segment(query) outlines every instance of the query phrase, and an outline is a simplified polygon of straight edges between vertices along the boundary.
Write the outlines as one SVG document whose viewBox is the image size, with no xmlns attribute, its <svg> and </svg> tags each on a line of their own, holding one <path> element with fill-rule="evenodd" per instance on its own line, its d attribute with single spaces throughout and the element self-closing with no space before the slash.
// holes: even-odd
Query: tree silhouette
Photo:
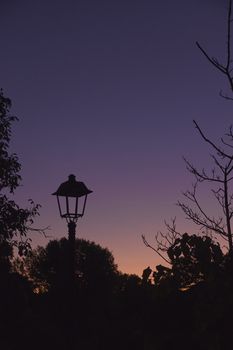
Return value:
<svg viewBox="0 0 233 350">
<path fill-rule="evenodd" d="M 72 313 L 70 309 L 70 298 L 67 272 L 68 266 L 69 242 L 65 237 L 60 240 L 50 241 L 45 248 L 39 247 L 35 249 L 26 257 L 17 258 L 15 262 L 15 269 L 31 281 L 35 293 L 41 302 L 40 306 L 41 322 L 48 330 L 53 324 L 53 329 L 58 332 L 61 338 L 60 343 L 68 341 L 67 349 L 77 348 L 90 349 L 94 348 L 103 349 L 129 349 L 141 339 L 141 334 L 137 333 L 141 327 L 142 319 L 139 314 L 143 308 L 142 301 L 141 280 L 138 276 L 123 274 L 118 271 L 112 254 L 107 248 L 103 248 L 96 243 L 81 239 L 76 239 L 75 297 L 72 301 Z M 69 344 L 72 338 L 73 346 Z M 37 328 L 41 329 L 40 323 Z"/>
<path fill-rule="evenodd" d="M 9 98 L 5 97 L 2 90 L 0 90 L 0 169 L 0 252 L 1 250 L 0 260 L 6 267 L 6 260 L 12 256 L 12 248 L 17 247 L 20 255 L 26 254 L 30 247 L 30 240 L 27 236 L 33 222 L 35 216 L 38 215 L 39 205 L 35 205 L 31 199 L 29 202 L 29 208 L 23 209 L 18 206 L 13 199 L 9 199 L 7 194 L 12 195 L 20 183 L 21 179 L 20 173 L 21 165 L 16 154 L 14 153 L 10 154 L 9 149 L 12 132 L 12 123 L 18 120 L 17 117 L 10 115 L 11 100 Z"/>
<path fill-rule="evenodd" d="M 16 269 L 31 280 L 34 286 L 35 290 L 43 292 L 44 291 L 63 291 L 67 285 L 68 271 L 69 265 L 67 265 L 69 252 L 69 242 L 65 237 L 60 240 L 53 240 L 49 242 L 45 248 L 39 247 L 31 251 L 29 255 L 20 259 L 16 259 L 15 264 Z M 76 265 L 75 272 L 76 282 L 79 288 L 88 293 L 92 293 L 94 289 L 96 293 L 110 288 L 117 273 L 117 266 L 114 262 L 114 258 L 110 251 L 93 242 L 82 239 L 76 239 L 75 244 L 75 260 Z"/>
<path fill-rule="evenodd" d="M 224 63 L 220 63 L 220 60 L 215 57 L 210 56 L 208 53 L 199 42 L 196 42 L 197 47 L 199 48 L 202 53 L 211 64 L 211 65 L 224 75 L 226 78 L 232 94 L 233 90 L 233 84 L 232 67 L 232 63 L 231 40 L 231 35 L 232 13 L 232 0 L 228 0 L 228 6 L 227 27 L 227 31 L 226 50 L 226 54 L 225 65 Z M 229 97 L 228 95 L 224 93 L 220 89 L 220 96 L 228 100 L 233 100 L 233 98 Z"/>
<path fill-rule="evenodd" d="M 207 232 L 213 233 L 227 241 L 230 254 L 233 255 L 233 235 L 231 226 L 231 222 L 233 215 L 233 194 L 230 190 L 230 185 L 233 179 L 233 132 L 231 126 L 225 136 L 220 139 L 220 145 L 214 142 L 206 136 L 196 121 L 193 122 L 203 140 L 209 145 L 214 152 L 211 156 L 213 163 L 213 168 L 209 172 L 204 169 L 200 170 L 186 159 L 184 158 L 188 171 L 194 175 L 196 181 L 191 190 L 185 192 L 184 195 L 191 205 L 181 201 L 178 202 L 178 205 L 185 214 L 187 218 L 191 220 Z M 196 44 L 202 53 L 213 66 L 225 76 L 229 85 L 232 94 L 233 91 L 232 61 L 231 44 L 231 34 L 232 12 L 232 0 L 228 1 L 227 30 L 226 64 L 220 63 L 220 60 L 210 56 L 204 48 L 197 41 Z M 198 197 L 198 185 L 205 182 L 213 184 L 212 192 L 220 207 L 221 211 L 220 217 L 215 217 L 204 209 Z M 233 99 L 220 90 L 220 96 L 232 101 Z"/>
<path fill-rule="evenodd" d="M 194 175 L 195 181 L 191 189 L 183 192 L 185 199 L 177 202 L 177 204 L 181 209 L 187 219 L 195 223 L 205 235 L 211 235 L 217 238 L 219 242 L 227 242 L 228 250 L 231 255 L 233 255 L 233 234 L 232 229 L 233 207 L 233 194 L 231 190 L 231 186 L 233 179 L 233 128 L 230 126 L 226 134 L 221 138 L 219 143 L 212 141 L 203 131 L 197 122 L 194 120 L 194 125 L 202 139 L 211 149 L 212 168 L 210 170 L 200 169 L 184 158 L 185 163 L 188 171 Z M 227 29 L 226 63 L 220 63 L 220 60 L 210 56 L 204 48 L 196 41 L 197 46 L 211 64 L 226 77 L 231 92 L 233 92 L 233 87 L 231 41 L 232 9 L 232 0 L 229 0 L 228 6 Z M 144 244 L 155 251 L 166 263 L 171 264 L 166 255 L 168 248 L 175 242 L 177 238 L 181 238 L 181 233 L 176 229 L 175 220 L 170 224 L 165 223 L 167 229 L 167 233 L 158 232 L 155 237 L 155 246 L 151 245 L 144 236 L 142 236 Z M 212 184 L 211 193 L 214 197 L 220 209 L 219 215 L 212 215 L 210 211 L 204 207 L 199 196 L 198 189 L 204 183 Z M 232 101 L 233 99 L 221 91 L 220 96 Z"/>
<path fill-rule="evenodd" d="M 0 280 L 1 284 L 0 293 L 0 307 L 1 311 L 0 324 L 1 333 L 0 336 L 0 347 L 6 349 L 12 349 L 16 348 L 16 343 L 12 337 L 12 320 L 14 320 L 15 329 L 19 329 L 27 316 L 30 312 L 30 303 L 31 293 L 29 284 L 26 278 L 12 271 L 12 265 L 13 253 L 15 247 L 21 256 L 27 254 L 30 249 L 30 240 L 28 234 L 34 219 L 38 214 L 39 206 L 34 204 L 32 200 L 29 203 L 29 208 L 23 209 L 12 199 L 15 191 L 21 182 L 20 169 L 21 171 L 21 165 L 16 154 L 9 151 L 12 132 L 12 124 L 19 119 L 10 114 L 11 102 L 9 98 L 5 97 L 2 90 L 0 90 Z"/>
<path fill-rule="evenodd" d="M 161 285 L 165 283 L 172 283 L 175 288 L 188 288 L 199 283 L 200 282 L 207 281 L 216 277 L 218 273 L 224 269 L 224 255 L 221 250 L 219 244 L 214 242 L 210 237 L 206 236 L 201 237 L 194 234 L 192 236 L 185 233 L 179 238 L 168 248 L 167 253 L 171 263 L 171 268 L 165 267 L 161 265 L 156 266 L 156 270 L 153 274 L 154 280 L 156 285 Z"/>
<path fill-rule="evenodd" d="M 213 233 L 218 237 L 220 237 L 227 241 L 230 254 L 233 254 L 233 241 L 231 223 L 233 215 L 233 194 L 230 190 L 230 185 L 233 179 L 233 153 L 232 153 L 233 144 L 230 144 L 233 140 L 233 136 L 231 128 L 228 134 L 229 140 L 228 144 L 222 137 L 222 144 L 228 147 L 228 151 L 214 143 L 206 137 L 196 122 L 194 121 L 195 125 L 204 141 L 212 147 L 216 154 L 211 156 L 214 164 L 213 168 L 208 173 L 205 169 L 199 170 L 185 158 L 186 165 L 189 172 L 193 174 L 196 180 L 191 190 L 184 192 L 184 195 L 191 205 L 181 201 L 178 201 L 178 205 L 183 211 L 187 218 L 191 220 L 207 232 Z M 214 216 L 205 209 L 204 209 L 198 196 L 198 185 L 208 182 L 212 184 L 212 188 L 211 191 L 221 209 L 221 214 L 217 217 Z"/>
</svg>

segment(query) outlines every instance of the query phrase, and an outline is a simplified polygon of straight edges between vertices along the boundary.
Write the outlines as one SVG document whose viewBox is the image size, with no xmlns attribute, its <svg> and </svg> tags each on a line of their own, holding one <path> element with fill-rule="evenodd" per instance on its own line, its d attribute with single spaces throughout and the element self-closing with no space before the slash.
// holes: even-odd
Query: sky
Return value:
<svg viewBox="0 0 233 350">
<path fill-rule="evenodd" d="M 67 0 L 15 1 L 2 1 L 0 17 L 1 43 L 0 68 L 1 86 L 7 96 L 13 100 L 12 113 L 18 116 L 19 122 L 14 125 L 11 145 L 12 151 L 16 152 L 22 165 L 22 184 L 15 194 L 15 200 L 25 207 L 29 198 L 42 205 L 39 218 L 35 222 L 35 227 L 50 227 L 47 238 L 37 233 L 32 233 L 33 246 L 47 244 L 50 239 L 58 239 L 67 235 L 66 223 L 59 216 L 55 198 L 51 195 L 70 174 L 75 174 L 77 179 L 84 182 L 94 192 L 89 196 L 85 215 L 78 224 L 77 236 L 91 240 L 109 249 L 113 254 L 120 271 L 142 275 L 142 270 L 148 266 L 154 267 L 162 261 L 154 252 L 143 245 L 141 234 L 145 235 L 152 245 L 157 231 L 161 230 L 165 232 L 164 221 L 176 216 L 178 230 L 193 233 L 198 230 L 187 221 L 176 205 L 177 200 L 182 199 L 182 192 L 192 185 L 192 177 L 187 172 L 182 157 L 186 157 L 202 168 L 207 165 L 210 151 L 200 138 L 192 123 L 193 119 L 197 120 L 203 131 L 214 140 L 220 138 L 232 122 L 232 103 L 219 97 L 219 90 L 228 91 L 227 81 L 205 59 L 195 45 L 196 39 L 214 56 L 218 57 L 224 62 L 225 57 L 227 1 L 217 0 L 170 0 L 166 1 L 150 0 Z M 210 198 L 206 197 L 207 210 L 217 210 Z"/>
</svg>

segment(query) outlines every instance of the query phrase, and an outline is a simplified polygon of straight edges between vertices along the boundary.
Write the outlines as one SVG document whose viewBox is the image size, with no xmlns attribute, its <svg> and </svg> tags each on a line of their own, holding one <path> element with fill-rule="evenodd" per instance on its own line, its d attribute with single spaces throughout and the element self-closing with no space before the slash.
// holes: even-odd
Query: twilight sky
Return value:
<svg viewBox="0 0 233 350">
<path fill-rule="evenodd" d="M 211 67 L 195 46 L 195 40 L 200 41 L 210 54 L 224 59 L 227 6 L 224 0 L 110 0 L 47 0 L 35 1 L 27 0 L 15 1 L 2 1 L 0 17 L 1 45 L 0 66 L 1 86 L 13 102 L 13 112 L 21 119 L 14 128 L 11 149 L 17 153 L 22 164 L 22 187 L 16 192 L 15 199 L 25 206 L 29 197 L 42 205 L 40 218 L 34 224 L 39 227 L 51 226 L 48 234 L 53 238 L 60 238 L 67 233 L 66 223 L 59 218 L 55 198 L 51 195 L 70 173 L 74 173 L 78 180 L 84 181 L 93 192 L 89 197 L 86 214 L 78 226 L 78 235 L 108 247 L 113 253 L 120 271 L 141 274 L 143 269 L 149 265 L 153 268 L 159 261 L 155 254 L 143 245 L 140 234 L 145 234 L 152 244 L 155 232 L 164 229 L 163 220 L 176 216 L 179 231 L 195 232 L 195 228 L 187 222 L 175 204 L 177 200 L 182 198 L 181 192 L 191 186 L 192 178 L 186 171 L 182 156 L 186 156 L 201 167 L 205 165 L 210 151 L 203 143 L 193 126 L 192 119 L 196 119 L 204 131 L 215 140 L 223 134 L 232 122 L 232 103 L 218 97 L 219 90 L 228 91 L 228 87 L 223 77 Z M 48 239 L 33 233 L 33 244 L 46 244 Z M 214 205 L 205 198 L 208 209 L 216 211 Z"/>
</svg>

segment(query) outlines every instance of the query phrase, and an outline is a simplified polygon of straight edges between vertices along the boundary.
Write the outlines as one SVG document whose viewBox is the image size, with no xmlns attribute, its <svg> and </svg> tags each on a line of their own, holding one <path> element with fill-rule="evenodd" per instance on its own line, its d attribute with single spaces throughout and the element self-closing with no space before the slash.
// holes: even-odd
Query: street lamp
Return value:
<svg viewBox="0 0 233 350">
<path fill-rule="evenodd" d="M 71 284 L 74 285 L 75 269 L 75 244 L 76 224 L 79 218 L 83 216 L 85 211 L 87 198 L 88 194 L 93 193 L 86 186 L 83 182 L 76 181 L 75 175 L 69 175 L 68 181 L 62 183 L 58 188 L 52 195 L 56 195 L 58 204 L 59 211 L 61 218 L 65 218 L 67 222 L 68 226 L 69 248 L 70 252 L 69 256 L 70 264 L 69 270 L 71 275 Z"/>
<path fill-rule="evenodd" d="M 78 219 L 84 215 L 86 205 L 87 195 L 93 192 L 86 187 L 86 185 L 82 182 L 76 181 L 75 175 L 69 175 L 68 181 L 64 182 L 58 187 L 57 191 L 52 194 L 56 195 L 60 214 L 61 217 L 66 219 L 67 223 L 76 223 Z"/>
</svg>

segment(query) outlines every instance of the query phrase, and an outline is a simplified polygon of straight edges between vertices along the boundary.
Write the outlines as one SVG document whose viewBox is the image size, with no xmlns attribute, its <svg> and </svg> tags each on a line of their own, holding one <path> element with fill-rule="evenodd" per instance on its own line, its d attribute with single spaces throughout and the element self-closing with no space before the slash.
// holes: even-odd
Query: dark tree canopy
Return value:
<svg viewBox="0 0 233 350">
<path fill-rule="evenodd" d="M 17 120 L 17 117 L 9 115 L 11 104 L 11 99 L 4 97 L 2 89 L 0 91 L 0 161 L 1 165 L 0 170 L 0 191 L 5 188 L 9 189 L 12 193 L 17 187 L 21 179 L 19 173 L 21 166 L 15 153 L 9 155 L 9 145 L 11 136 L 12 128 L 12 123 Z"/>
<path fill-rule="evenodd" d="M 33 219 L 38 213 L 39 206 L 30 201 L 28 209 L 23 209 L 18 206 L 13 199 L 9 199 L 8 193 L 12 195 L 20 183 L 21 179 L 20 173 L 21 165 L 16 154 L 9 151 L 12 132 L 12 123 L 18 119 L 10 114 L 11 102 L 9 98 L 5 97 L 2 90 L 0 90 L 0 247 L 1 253 L 0 258 L 0 262 L 2 262 L 9 258 L 12 254 L 12 247 L 17 246 L 20 255 L 26 254 L 30 246 L 30 241 L 27 237 L 27 234 L 33 222 Z"/>
<path fill-rule="evenodd" d="M 173 284 L 175 288 L 187 288 L 200 282 L 207 281 L 217 276 L 223 268 L 225 259 L 224 255 L 221 250 L 219 244 L 214 242 L 210 237 L 206 236 L 201 237 L 194 234 L 190 235 L 184 233 L 181 238 L 177 238 L 173 244 L 168 248 L 167 253 L 171 263 L 171 267 L 167 267 L 160 265 L 157 266 L 153 275 L 156 285 L 161 285 L 168 282 Z"/>
<path fill-rule="evenodd" d="M 38 247 L 32 251 L 30 255 L 22 259 L 17 261 L 17 268 L 32 281 L 34 288 L 39 291 L 58 290 L 63 290 L 68 282 L 68 278 L 69 244 L 68 240 L 65 237 L 60 240 L 53 240 L 49 242 L 45 248 L 41 247 Z M 81 289 L 86 291 L 86 293 L 93 293 L 93 288 L 96 291 L 109 288 L 118 274 L 116 265 L 112 253 L 106 248 L 102 248 L 99 244 L 82 239 L 76 239 L 76 270 L 75 268 L 76 281 Z"/>
</svg>

